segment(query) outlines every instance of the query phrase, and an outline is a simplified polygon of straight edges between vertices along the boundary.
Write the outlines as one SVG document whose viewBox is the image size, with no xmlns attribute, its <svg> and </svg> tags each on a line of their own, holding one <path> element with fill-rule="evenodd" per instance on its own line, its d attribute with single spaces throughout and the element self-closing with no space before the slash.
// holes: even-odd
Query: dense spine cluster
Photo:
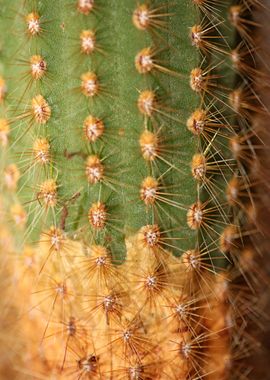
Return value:
<svg viewBox="0 0 270 380">
<path fill-rule="evenodd" d="M 211 380 L 252 379 L 252 369 L 247 363 L 254 347 L 264 308 L 263 291 L 267 282 L 265 273 L 259 268 L 260 257 L 259 188 L 262 181 L 261 155 L 265 148 L 262 142 L 259 117 L 269 112 L 260 97 L 258 80 L 267 80 L 256 45 L 258 29 L 256 15 L 265 5 L 260 1 L 181 0 L 181 5 L 159 0 L 140 2 L 129 0 L 77 0 L 61 0 L 53 5 L 51 1 L 21 0 L 16 10 L 4 0 L 0 20 L 11 19 L 12 23 L 3 22 L 0 76 L 0 117 L 1 187 L 3 194 L 0 199 L 1 276 L 7 284 L 7 302 L 0 301 L 7 334 L 0 335 L 1 371 L 15 379 L 48 379 Z M 4 345 L 13 346 L 13 352 L 1 355 Z M 4 27 L 15 33 L 11 42 Z"/>
</svg>

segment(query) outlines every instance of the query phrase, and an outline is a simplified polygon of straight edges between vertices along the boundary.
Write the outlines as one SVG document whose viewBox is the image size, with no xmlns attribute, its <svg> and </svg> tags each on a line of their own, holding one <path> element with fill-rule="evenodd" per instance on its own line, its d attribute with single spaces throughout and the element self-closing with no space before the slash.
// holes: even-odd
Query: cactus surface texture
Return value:
<svg viewBox="0 0 270 380">
<path fill-rule="evenodd" d="M 261 380 L 266 380 L 270 374 L 260 375 L 261 367 L 266 366 L 261 331 L 267 332 L 267 314 L 269 299 L 269 203 L 267 197 L 270 175 L 268 132 L 270 77 L 268 68 L 265 18 L 270 17 L 270 5 L 264 0 L 0 0 L 0 281 L 2 288 L 0 303 L 0 379 L 101 380 Z"/>
</svg>

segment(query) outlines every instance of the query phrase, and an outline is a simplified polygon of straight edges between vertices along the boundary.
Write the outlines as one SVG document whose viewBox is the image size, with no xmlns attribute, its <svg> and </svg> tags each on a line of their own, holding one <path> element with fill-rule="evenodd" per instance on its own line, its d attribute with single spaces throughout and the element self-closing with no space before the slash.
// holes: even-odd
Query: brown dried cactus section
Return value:
<svg viewBox="0 0 270 380">
<path fill-rule="evenodd" d="M 1 359 L 0 370 L 0 379 L 16 379 L 17 373 L 14 364 L 20 366 L 21 362 L 21 357 L 20 353 L 23 347 L 23 341 L 18 333 L 18 327 L 19 312 L 18 305 L 20 305 L 18 301 L 19 297 L 20 297 L 14 280 L 13 273 L 14 269 L 13 264 L 10 260 L 13 249 L 13 241 L 9 230 L 3 222 L 3 212 L 0 198 L 0 251 L 5 253 L 5 255 L 0 255 L 0 282 L 1 286 L 0 309 L 0 324 L 1 328 L 0 335 L 0 355 Z"/>
<path fill-rule="evenodd" d="M 93 379 L 195 379 L 199 376 L 207 376 L 210 366 L 205 373 L 204 362 L 217 364 L 207 358 L 213 347 L 216 356 L 227 344 L 227 339 L 220 340 L 220 333 L 223 329 L 224 306 L 222 277 L 216 276 L 200 267 L 200 257 L 190 250 L 180 259 L 161 249 L 152 234 L 150 239 L 149 231 L 153 231 L 153 226 L 144 227 L 135 235 L 126 240 L 127 261 L 119 266 L 112 262 L 109 252 L 103 246 L 92 246 L 87 248 L 80 243 L 68 240 L 60 231 L 52 228 L 45 232 L 38 246 L 34 248 L 26 247 L 20 257 L 14 255 L 12 237 L 4 227 L 2 219 L 0 234 L 6 262 L 1 263 L 1 283 L 7 290 L 1 300 L 4 312 L 1 316 L 2 331 L 1 358 L 1 378 L 19 379 L 33 379 Z M 213 287 L 220 293 L 213 295 Z"/>
<path fill-rule="evenodd" d="M 24 341 L 24 348 L 21 357 L 22 364 L 15 368 L 18 372 L 18 379 L 35 378 L 74 379 L 81 375 L 85 380 L 92 373 L 91 378 L 106 379 L 140 378 L 145 379 L 185 379 L 200 370 L 201 364 L 197 354 L 197 334 L 202 325 L 200 306 L 204 297 L 199 290 L 190 297 L 189 288 L 193 274 L 187 264 L 158 248 L 146 246 L 141 232 L 126 241 L 127 251 L 127 262 L 119 267 L 112 264 L 110 256 L 103 246 L 91 246 L 89 256 L 85 256 L 83 245 L 63 239 L 52 251 L 51 242 L 44 240 L 35 251 L 26 250 L 14 268 L 15 272 L 12 277 L 20 280 L 16 285 L 16 291 L 24 305 L 24 310 L 20 310 L 18 339 Z M 49 254 L 53 255 L 41 274 L 40 269 Z M 34 291 L 34 284 L 37 278 L 41 287 Z M 134 372 L 142 377 L 127 377 Z M 61 278 L 61 272 L 66 274 Z M 63 270 L 59 270 L 60 264 Z"/>
</svg>

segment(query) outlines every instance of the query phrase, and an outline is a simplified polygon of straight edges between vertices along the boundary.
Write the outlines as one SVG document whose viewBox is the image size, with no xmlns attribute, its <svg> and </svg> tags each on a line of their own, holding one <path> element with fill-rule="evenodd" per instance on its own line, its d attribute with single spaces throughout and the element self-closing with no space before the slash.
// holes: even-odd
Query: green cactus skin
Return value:
<svg viewBox="0 0 270 380">
<path fill-rule="evenodd" d="M 6 105 L 11 118 L 16 120 L 12 123 L 11 146 L 8 161 L 14 161 L 18 154 L 23 164 L 35 138 L 46 136 L 51 142 L 53 164 L 44 170 L 37 168 L 29 170 L 21 176 L 19 185 L 20 189 L 18 197 L 23 204 L 28 203 L 29 216 L 27 236 L 34 241 L 44 226 L 49 227 L 51 223 L 60 223 L 62 205 L 79 192 L 80 196 L 69 206 L 66 230 L 72 234 L 83 229 L 83 236 L 87 227 L 87 211 L 91 203 L 100 199 L 105 201 L 114 221 L 108 229 L 109 235 L 113 234 L 114 247 L 118 252 L 123 244 L 124 235 L 133 233 L 145 224 L 160 223 L 162 229 L 171 230 L 172 244 L 176 246 L 176 253 L 188 247 L 194 238 L 192 233 L 185 227 L 186 207 L 194 200 L 195 192 L 189 167 L 195 145 L 185 126 L 186 120 L 199 101 L 188 86 L 189 69 L 197 63 L 197 55 L 190 43 L 187 31 L 195 16 L 192 5 L 187 1 L 176 6 L 165 6 L 163 2 L 152 6 L 162 6 L 161 13 L 169 12 L 170 16 L 164 18 L 167 31 L 153 29 L 153 39 L 144 31 L 137 30 L 131 21 L 135 3 L 131 2 L 104 4 L 98 5 L 96 11 L 88 17 L 79 14 L 69 1 L 60 1 L 52 7 L 50 2 L 35 3 L 28 2 L 17 14 L 15 4 L 3 2 L 2 15 L 8 15 L 1 24 L 2 28 L 21 37 L 3 40 L 2 60 L 4 75 L 9 78 Z M 172 193 L 178 193 L 174 200 L 180 207 L 170 207 L 164 202 L 156 217 L 150 209 L 147 213 L 143 204 L 138 198 L 139 187 L 144 177 L 151 174 L 151 170 L 141 157 L 138 141 L 145 122 L 136 105 L 139 92 L 145 89 L 155 89 L 164 103 L 163 115 L 158 115 L 160 138 L 166 138 L 163 156 L 152 174 L 157 177 L 162 176 L 165 186 L 172 187 Z M 134 66 L 135 55 L 143 48 L 154 44 L 163 46 L 158 58 L 177 75 L 166 75 L 155 70 L 153 75 L 139 75 Z M 40 207 L 34 196 L 38 193 L 38 184 L 48 178 L 57 178 L 59 200 L 54 219 L 51 214 L 37 218 Z M 18 120 L 35 95 L 40 93 L 48 100 L 52 114 L 47 124 L 43 126 L 33 125 L 29 127 L 30 117 Z M 108 173 L 104 184 L 88 185 L 84 173 L 85 155 L 96 154 L 105 159 L 104 163 Z M 23 74 L 28 70 L 27 64 L 21 65 L 17 62 L 26 61 L 34 54 L 43 54 L 48 68 L 48 75 L 29 88 L 30 74 L 23 80 Z M 84 120 L 90 114 L 104 120 L 105 128 L 104 139 L 91 144 L 84 139 L 82 127 Z M 80 76 L 87 71 L 95 71 L 103 87 L 95 99 L 87 99 L 80 92 Z M 44 32 L 33 41 L 22 36 L 25 25 L 24 15 L 35 9 L 42 17 Z M 97 30 L 97 42 L 101 49 L 85 57 L 80 51 L 80 33 L 84 28 Z M 81 152 L 69 160 L 65 155 L 65 149 L 68 153 Z M 181 238 L 181 247 L 177 240 L 173 241 L 173 237 Z"/>
</svg>

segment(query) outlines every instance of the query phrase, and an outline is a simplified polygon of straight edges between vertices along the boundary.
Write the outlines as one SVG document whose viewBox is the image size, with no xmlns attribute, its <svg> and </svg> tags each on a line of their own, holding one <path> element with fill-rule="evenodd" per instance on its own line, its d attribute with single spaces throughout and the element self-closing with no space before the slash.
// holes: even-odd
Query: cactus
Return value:
<svg viewBox="0 0 270 380">
<path fill-rule="evenodd" d="M 2 196 L 0 200 L 1 278 L 7 289 L 1 305 L 4 330 L 1 336 L 1 377 L 13 379 L 209 379 L 254 379 L 250 359 L 263 320 L 267 275 L 261 267 L 265 255 L 259 213 L 265 205 L 262 194 L 267 185 L 262 179 L 267 173 L 262 164 L 266 150 L 261 120 L 268 112 L 259 82 L 269 82 L 259 47 L 257 13 L 270 9 L 261 0 L 183 0 L 173 3 L 162 0 L 139 2 L 131 0 L 60 0 L 55 3 L 49 0 L 1 0 L 0 111 L 1 179 Z"/>
</svg>

